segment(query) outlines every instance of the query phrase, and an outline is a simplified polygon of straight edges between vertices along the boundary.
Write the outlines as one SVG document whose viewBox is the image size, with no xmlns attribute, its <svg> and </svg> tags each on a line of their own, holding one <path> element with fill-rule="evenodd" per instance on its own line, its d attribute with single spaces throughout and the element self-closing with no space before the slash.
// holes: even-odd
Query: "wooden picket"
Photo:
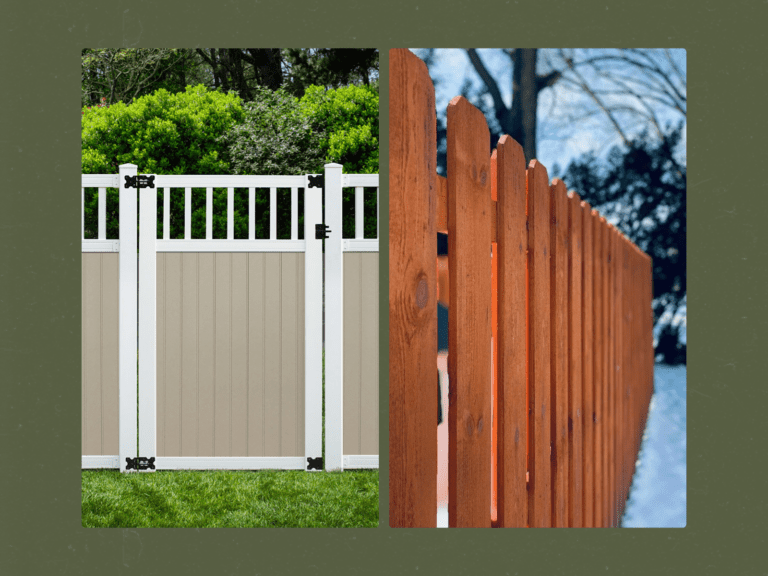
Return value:
<svg viewBox="0 0 768 576">
<path fill-rule="evenodd" d="M 534 159 L 526 169 L 520 145 L 504 135 L 493 154 L 488 155 L 489 132 L 482 114 L 461 97 L 453 98 L 447 110 L 447 177 L 436 176 L 434 89 L 424 63 L 407 50 L 390 51 L 390 526 L 436 526 L 437 435 L 434 428 L 437 334 L 437 290 L 449 310 L 449 445 L 448 460 L 449 526 L 456 527 L 618 526 L 628 493 L 650 401 L 653 377 L 651 260 L 559 180 L 549 181 L 546 168 Z M 448 233 L 448 260 L 435 264 L 437 231 Z"/>
</svg>

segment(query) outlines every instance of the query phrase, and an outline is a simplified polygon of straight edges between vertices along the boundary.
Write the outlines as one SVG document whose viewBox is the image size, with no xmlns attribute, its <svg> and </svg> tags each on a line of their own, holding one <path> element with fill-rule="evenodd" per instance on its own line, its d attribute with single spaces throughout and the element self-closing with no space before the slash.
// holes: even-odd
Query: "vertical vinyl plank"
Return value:
<svg viewBox="0 0 768 576">
<path fill-rule="evenodd" d="M 214 448 L 216 456 L 231 456 L 231 352 L 231 304 L 231 253 L 215 253 L 215 286 L 214 290 L 215 302 L 215 331 L 214 344 L 215 348 L 214 365 L 215 382 L 214 403 Z"/>
<path fill-rule="evenodd" d="M 197 352 L 198 330 L 198 261 L 199 255 L 195 253 L 183 253 L 182 258 L 181 291 L 181 382 L 182 390 L 181 403 L 181 456 L 198 456 L 198 431 L 199 385 Z"/>
<path fill-rule="evenodd" d="M 298 417 L 296 408 L 298 400 L 297 389 L 299 375 L 297 371 L 297 325 L 298 321 L 297 298 L 298 291 L 295 260 L 297 255 L 292 253 L 285 253 L 280 255 L 282 280 L 281 295 L 280 339 L 281 345 L 281 379 L 280 383 L 282 416 L 281 421 L 281 433 L 282 455 L 287 456 L 302 456 L 299 452 Z"/>
<path fill-rule="evenodd" d="M 249 359 L 248 370 L 248 456 L 266 456 L 264 435 L 265 427 L 265 330 L 264 326 L 265 310 L 265 273 L 266 253 L 249 253 L 248 258 L 248 283 L 249 287 L 248 300 L 248 355 Z"/>
<path fill-rule="evenodd" d="M 379 338 L 379 253 L 362 253 L 362 339 L 361 362 L 362 368 L 361 391 L 361 414 L 362 426 L 360 444 L 361 454 L 370 455 L 379 454 Z"/>
<path fill-rule="evenodd" d="M 361 454 L 360 447 L 362 422 L 361 417 L 361 381 L 363 368 L 362 363 L 362 330 L 363 320 L 361 316 L 362 298 L 362 253 L 348 253 L 343 255 L 344 261 L 344 286 L 343 290 L 344 298 L 344 356 L 344 400 L 343 413 L 344 425 L 343 454 Z"/>
<path fill-rule="evenodd" d="M 118 284 L 119 280 L 119 254 L 102 254 L 102 333 L 101 337 L 102 357 L 102 402 L 103 426 L 102 431 L 103 453 L 107 455 L 119 454 L 119 314 Z"/>
<path fill-rule="evenodd" d="M 164 416 L 165 422 L 165 456 L 179 456 L 181 452 L 181 330 L 181 253 L 158 254 L 157 260 L 159 269 L 161 260 L 164 259 L 165 279 L 165 286 L 163 291 L 165 295 L 165 316 L 164 320 L 165 330 L 165 361 L 163 366 L 158 353 L 158 371 L 163 371 L 165 375 L 165 411 Z M 161 437 L 158 435 L 158 455 Z M 158 281 L 158 292 L 162 289 Z M 158 408 L 158 421 L 161 413 Z M 160 387 L 158 377 L 158 392 Z"/>
<path fill-rule="evenodd" d="M 84 254 L 83 261 L 84 276 L 83 289 L 85 300 L 83 327 L 83 332 L 87 335 L 84 347 L 84 354 L 86 361 L 83 366 L 84 392 L 84 418 L 86 427 L 83 454 L 88 455 L 104 455 L 102 443 L 102 431 L 103 415 L 101 410 L 102 398 L 102 388 L 101 383 L 102 375 L 101 350 L 102 316 L 101 312 L 102 304 L 102 268 L 101 264 L 102 255 L 98 253 Z"/>
<path fill-rule="evenodd" d="M 214 392 L 215 378 L 214 369 L 215 347 L 215 325 L 214 321 L 215 291 L 214 281 L 215 265 L 215 253 L 200 253 L 198 264 L 198 334 L 197 343 L 199 384 L 198 419 L 199 456 L 212 456 L 217 455 L 214 448 L 214 421 L 215 397 Z"/>
<path fill-rule="evenodd" d="M 282 427 L 281 384 L 282 380 L 281 373 L 282 364 L 281 351 L 281 282 L 282 278 L 280 254 L 272 253 L 266 253 L 266 257 L 264 278 L 265 302 L 263 330 L 264 334 L 264 436 L 266 456 L 282 456 L 281 433 Z"/>
<path fill-rule="evenodd" d="M 232 279 L 232 315 L 231 319 L 232 343 L 232 371 L 231 376 L 232 388 L 231 409 L 232 449 L 232 456 L 248 456 L 248 354 L 248 293 L 247 263 L 248 253 L 233 253 L 231 257 L 232 261 L 231 275 Z"/>
</svg>

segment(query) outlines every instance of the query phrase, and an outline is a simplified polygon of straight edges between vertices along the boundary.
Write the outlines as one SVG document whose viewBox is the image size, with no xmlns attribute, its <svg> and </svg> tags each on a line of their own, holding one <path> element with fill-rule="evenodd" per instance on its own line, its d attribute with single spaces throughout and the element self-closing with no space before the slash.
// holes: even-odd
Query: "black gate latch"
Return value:
<svg viewBox="0 0 768 576">
<path fill-rule="evenodd" d="M 316 239 L 326 239 L 329 237 L 328 234 L 331 233 L 329 226 L 322 224 L 316 224 Z"/>
<path fill-rule="evenodd" d="M 126 457 L 126 470 L 130 470 L 133 469 L 138 470 L 155 469 L 154 460 L 155 462 L 155 457 L 148 458 L 144 457 L 130 458 Z"/>
<path fill-rule="evenodd" d="M 125 188 L 135 188 L 139 189 L 144 188 L 154 188 L 154 181 L 155 175 L 142 175 L 138 174 L 134 176 L 125 175 Z"/>
<path fill-rule="evenodd" d="M 308 464 L 307 466 L 307 470 L 323 470 L 323 458 L 321 457 L 313 458 L 308 456 L 307 460 Z"/>
</svg>

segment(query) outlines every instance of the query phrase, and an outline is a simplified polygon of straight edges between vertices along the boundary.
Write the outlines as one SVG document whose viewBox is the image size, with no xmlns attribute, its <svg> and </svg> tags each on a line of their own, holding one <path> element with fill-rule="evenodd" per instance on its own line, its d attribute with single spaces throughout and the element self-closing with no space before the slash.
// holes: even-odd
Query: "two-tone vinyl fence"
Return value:
<svg viewBox="0 0 768 576">
<path fill-rule="evenodd" d="M 435 527 L 437 470 L 436 397 L 437 305 L 437 232 L 448 232 L 448 282 L 441 287 L 441 299 L 449 300 L 448 369 L 448 462 L 449 526 L 618 526 L 628 492 L 652 391 L 653 358 L 651 260 L 557 179 L 550 184 L 545 167 L 533 160 L 526 169 L 521 146 L 505 135 L 492 155 L 488 154 L 489 133 L 483 114 L 462 98 L 452 99 L 447 112 L 447 180 L 436 175 L 435 106 L 434 89 L 424 63 L 407 50 L 390 51 L 390 413 L 390 525 Z"/>
<path fill-rule="evenodd" d="M 290 176 L 191 176 L 137 175 L 136 165 L 125 164 L 118 175 L 82 175 L 82 196 L 98 194 L 98 239 L 86 239 L 83 219 L 82 294 L 82 468 L 159 469 L 337 469 L 378 467 L 378 238 L 363 238 L 363 194 L 378 194 L 378 175 L 346 175 L 339 164 L 326 164 L 324 175 Z M 355 238 L 342 238 L 342 189 L 355 188 Z M 214 189 L 226 188 L 226 238 L 213 238 Z M 119 188 L 119 239 L 107 239 L 107 189 Z M 269 238 L 255 238 L 256 194 L 269 194 Z M 238 193 L 248 198 L 248 239 L 235 239 L 234 204 Z M 192 194 L 205 193 L 205 238 L 193 238 Z M 290 195 L 290 238 L 278 238 L 277 194 Z M 183 214 L 183 238 L 170 238 L 171 213 Z M 303 196 L 304 238 L 299 237 L 299 195 Z M 158 192 L 162 190 L 162 237 L 158 237 Z M 325 365 L 325 440 L 323 444 L 323 361 Z M 325 192 L 325 221 L 323 217 L 322 188 Z M 173 200 L 183 202 L 183 209 L 172 206 Z"/>
</svg>

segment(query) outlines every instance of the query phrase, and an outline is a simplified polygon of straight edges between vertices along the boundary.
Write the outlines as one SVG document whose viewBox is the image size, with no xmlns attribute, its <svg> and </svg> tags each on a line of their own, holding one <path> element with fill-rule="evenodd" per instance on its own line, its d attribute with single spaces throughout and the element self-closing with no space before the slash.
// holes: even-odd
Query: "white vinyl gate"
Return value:
<svg viewBox="0 0 768 576">
<path fill-rule="evenodd" d="M 363 189 L 376 188 L 378 206 L 378 175 L 344 175 L 339 164 L 326 164 L 324 175 L 288 176 L 193 176 L 137 175 L 137 166 L 125 163 L 117 175 L 82 175 L 83 215 L 86 188 L 98 188 L 98 240 L 83 240 L 83 468 L 117 468 L 121 470 L 196 469 L 339 469 L 378 467 L 378 365 L 377 361 L 378 303 L 378 239 L 363 238 Z M 213 239 L 213 188 L 227 188 L 227 239 Z M 206 239 L 192 239 L 192 189 L 206 188 Z M 270 239 L 255 239 L 255 193 L 269 188 Z M 120 240 L 106 239 L 106 189 L 119 188 Z M 277 239 L 277 190 L 291 189 L 291 238 Z M 184 189 L 184 239 L 169 239 L 172 189 Z M 355 188 L 355 238 L 342 239 L 342 188 Z M 234 239 L 234 197 L 248 193 L 248 239 Z M 322 442 L 323 304 L 325 308 L 325 459 Z M 299 189 L 304 189 L 304 239 L 298 237 Z M 157 239 L 158 190 L 163 190 L 163 239 Z M 354 253 L 360 256 L 350 261 L 351 271 L 345 278 L 344 261 Z M 345 435 L 344 418 L 355 428 Z M 325 261 L 325 299 L 323 303 L 323 257 Z M 354 400 L 344 407 L 345 390 Z M 349 355 L 345 364 L 345 325 Z M 325 222 L 323 218 L 322 186 L 325 191 Z"/>
</svg>

